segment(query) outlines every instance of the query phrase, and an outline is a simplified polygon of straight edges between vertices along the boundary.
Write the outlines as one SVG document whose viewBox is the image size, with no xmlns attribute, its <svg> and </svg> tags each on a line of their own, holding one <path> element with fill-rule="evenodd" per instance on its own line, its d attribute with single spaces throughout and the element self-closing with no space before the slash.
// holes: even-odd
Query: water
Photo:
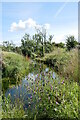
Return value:
<svg viewBox="0 0 80 120">
<path fill-rule="evenodd" d="M 56 77 L 58 79 L 57 75 L 56 74 L 53 70 L 49 70 L 51 69 L 47 67 L 45 68 L 40 72 L 42 73 L 39 73 L 39 68 L 36 69 L 36 70 L 33 68 L 32 72 L 31 72 L 26 76 L 25 77 L 22 81 L 21 84 L 18 85 L 11 88 L 8 88 L 8 89 L 5 94 L 6 98 L 10 93 L 11 97 L 12 102 L 13 102 L 18 98 L 24 102 L 24 108 L 28 107 L 28 98 L 32 97 L 31 96 L 32 92 L 29 92 L 27 88 L 32 86 L 31 85 L 31 84 L 36 82 L 35 81 L 38 77 L 39 80 L 48 79 L 48 81 L 51 77 L 52 82 L 54 78 L 55 81 Z M 49 79 L 48 77 L 48 73 L 50 76 L 50 77 Z M 45 82 L 44 80 L 43 83 Z"/>
</svg>

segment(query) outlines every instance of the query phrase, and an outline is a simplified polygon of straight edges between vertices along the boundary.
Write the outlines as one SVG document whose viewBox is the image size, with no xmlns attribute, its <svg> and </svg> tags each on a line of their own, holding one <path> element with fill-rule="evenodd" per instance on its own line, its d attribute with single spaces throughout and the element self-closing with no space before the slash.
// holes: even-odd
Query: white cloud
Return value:
<svg viewBox="0 0 80 120">
<path fill-rule="evenodd" d="M 67 31 L 65 30 L 66 31 L 62 33 L 58 33 L 54 34 L 53 42 L 54 41 L 57 43 L 63 42 L 64 44 L 66 41 L 66 37 L 72 35 L 74 36 L 77 41 L 78 41 L 78 30 L 71 30 Z"/>
<path fill-rule="evenodd" d="M 9 31 L 11 32 L 15 31 L 24 30 L 28 28 L 28 29 L 35 28 L 39 29 L 40 28 L 43 26 L 47 29 L 51 28 L 50 27 L 50 24 L 46 23 L 47 24 L 41 25 L 37 24 L 36 21 L 35 21 L 31 18 L 29 18 L 29 19 L 25 21 L 19 20 L 19 22 L 18 23 L 14 22 L 12 23 Z"/>
<path fill-rule="evenodd" d="M 11 24 L 10 30 L 11 32 L 19 30 L 25 29 L 26 26 L 25 21 L 23 23 L 22 20 L 21 21 L 20 19 L 18 24 L 14 22 Z"/>
<path fill-rule="evenodd" d="M 25 20 L 25 24 L 30 28 L 33 28 L 37 25 L 35 21 L 33 19 L 29 18 L 26 22 Z"/>
</svg>

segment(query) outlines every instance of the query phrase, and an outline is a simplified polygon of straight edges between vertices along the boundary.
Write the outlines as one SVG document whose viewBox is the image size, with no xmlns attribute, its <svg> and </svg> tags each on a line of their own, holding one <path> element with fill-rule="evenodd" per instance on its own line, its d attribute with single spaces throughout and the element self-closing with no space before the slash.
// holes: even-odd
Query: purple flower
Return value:
<svg viewBox="0 0 80 120">
<path fill-rule="evenodd" d="M 32 99 L 32 96 L 29 98 Z"/>
<path fill-rule="evenodd" d="M 56 77 L 54 71 L 52 76 L 54 80 L 55 78 Z"/>
<path fill-rule="evenodd" d="M 51 85 L 51 89 L 52 91 L 52 87 Z"/>
<path fill-rule="evenodd" d="M 35 90 L 34 93 L 35 94 L 36 94 Z"/>
<path fill-rule="evenodd" d="M 64 83 L 64 79 L 61 83 L 63 84 Z"/>
<path fill-rule="evenodd" d="M 60 103 L 56 102 L 57 105 Z"/>
<path fill-rule="evenodd" d="M 41 98 L 38 99 L 41 100 Z"/>
</svg>

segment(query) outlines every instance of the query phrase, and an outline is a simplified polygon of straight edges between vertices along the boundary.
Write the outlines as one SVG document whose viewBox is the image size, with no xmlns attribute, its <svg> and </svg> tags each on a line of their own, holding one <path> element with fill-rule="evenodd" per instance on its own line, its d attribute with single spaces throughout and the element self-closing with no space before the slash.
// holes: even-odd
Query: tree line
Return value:
<svg viewBox="0 0 80 120">
<path fill-rule="evenodd" d="M 4 51 L 9 51 L 7 52 L 11 51 L 16 52 L 20 54 L 23 54 L 24 56 L 33 57 L 43 57 L 45 53 L 49 53 L 53 51 L 54 49 L 54 47 L 67 48 L 65 49 L 69 51 L 74 48 L 78 45 L 80 44 L 76 41 L 76 40 L 74 36 L 67 36 L 66 41 L 66 43 L 65 44 L 61 42 L 59 43 L 57 43 L 53 42 L 54 37 L 53 35 L 49 35 L 47 38 L 46 33 L 47 32 L 42 32 L 39 30 L 37 30 L 37 34 L 36 32 L 33 36 L 29 36 L 31 35 L 25 33 L 25 34 L 21 40 L 21 44 L 20 46 L 16 46 L 16 45 L 12 43 L 14 42 L 5 41 L 3 42 L 2 49 Z"/>
</svg>

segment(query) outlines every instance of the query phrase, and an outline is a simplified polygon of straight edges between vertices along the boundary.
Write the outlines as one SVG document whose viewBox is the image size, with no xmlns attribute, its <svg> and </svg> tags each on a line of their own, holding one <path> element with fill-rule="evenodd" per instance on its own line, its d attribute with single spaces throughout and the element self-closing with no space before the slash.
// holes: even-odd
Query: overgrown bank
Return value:
<svg viewBox="0 0 80 120">
<path fill-rule="evenodd" d="M 41 58 L 37 58 L 34 60 L 40 61 L 48 65 L 49 65 L 54 68 L 55 71 L 60 75 L 66 78 L 66 79 L 75 80 L 73 81 L 78 81 L 78 49 L 73 49 L 70 51 L 66 51 L 65 49 L 57 48 L 59 49 L 55 48 L 54 51 L 48 54 L 45 54 L 45 56 Z"/>
<path fill-rule="evenodd" d="M 3 88 L 7 89 L 5 88 L 10 87 L 7 85 L 15 84 L 19 82 L 22 78 L 23 77 L 28 73 L 29 66 L 29 62 L 30 61 L 26 60 L 27 59 L 23 57 L 23 56 L 16 53 L 10 52 L 4 52 L 3 50 L 2 55 L 2 59 L 3 57 L 2 64 L 2 78 L 3 82 L 2 80 L 3 85 L 2 83 L 3 87 Z"/>
</svg>

